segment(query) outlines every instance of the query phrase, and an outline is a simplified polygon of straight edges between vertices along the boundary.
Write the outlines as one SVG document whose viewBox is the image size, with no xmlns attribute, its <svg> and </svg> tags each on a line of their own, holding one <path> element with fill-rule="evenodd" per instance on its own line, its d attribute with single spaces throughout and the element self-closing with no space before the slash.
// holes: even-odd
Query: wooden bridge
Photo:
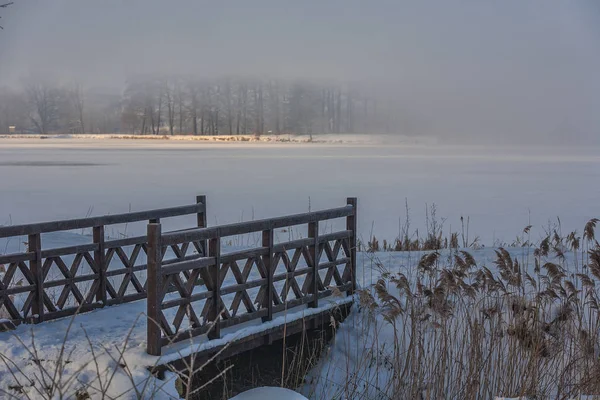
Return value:
<svg viewBox="0 0 600 400">
<path fill-rule="evenodd" d="M 110 306 L 139 301 L 147 302 L 147 354 L 160 357 L 174 343 L 201 337 L 207 343 L 218 340 L 218 344 L 205 346 L 196 353 L 213 354 L 227 344 L 229 348 L 222 356 L 235 354 L 324 323 L 329 323 L 331 308 L 324 301 L 329 298 L 350 298 L 356 287 L 356 231 L 357 199 L 349 198 L 343 207 L 261 220 L 208 227 L 206 221 L 206 196 L 198 196 L 195 204 L 142 212 L 14 226 L 0 227 L 0 238 L 26 239 L 26 247 L 22 252 L 0 255 L 0 310 L 3 314 L 2 327 L 8 329 L 20 324 L 37 324 Z M 91 243 L 54 248 L 44 245 L 45 233 L 91 229 Z M 108 226 L 147 221 L 147 235 L 111 240 L 105 233 Z M 161 222 L 167 218 L 194 215 L 194 225 L 183 230 L 163 232 Z M 234 343 L 222 343 L 222 332 L 225 328 L 228 332 L 245 329 L 248 333 L 237 338 Z M 308 309 L 299 320 L 286 320 L 285 324 L 274 323 L 278 315 Z M 255 245 L 232 246 L 230 242 L 241 235 L 257 237 Z M 287 232 L 287 238 L 280 240 L 281 232 Z M 177 363 L 177 358 L 170 357 L 168 363 Z M 294 229 L 299 238 L 290 237 Z"/>
</svg>

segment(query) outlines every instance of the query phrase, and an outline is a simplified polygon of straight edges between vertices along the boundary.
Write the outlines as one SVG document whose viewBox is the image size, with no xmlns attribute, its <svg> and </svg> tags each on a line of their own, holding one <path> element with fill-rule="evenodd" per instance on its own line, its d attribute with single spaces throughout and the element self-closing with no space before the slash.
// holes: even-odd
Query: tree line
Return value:
<svg viewBox="0 0 600 400">
<path fill-rule="evenodd" d="M 129 79 L 119 94 L 95 88 L 85 88 L 77 83 L 57 84 L 42 80 L 29 80 L 19 89 L 0 89 L 0 133 L 8 133 L 11 126 L 15 132 L 44 134 L 55 133 L 124 133 L 142 135 L 171 135 L 180 134 L 203 135 L 238 135 L 338 133 L 390 133 L 398 123 L 398 114 L 392 98 L 380 94 L 366 85 L 333 83 L 304 80 L 225 78 L 204 79 L 176 76 L 146 76 Z"/>
</svg>

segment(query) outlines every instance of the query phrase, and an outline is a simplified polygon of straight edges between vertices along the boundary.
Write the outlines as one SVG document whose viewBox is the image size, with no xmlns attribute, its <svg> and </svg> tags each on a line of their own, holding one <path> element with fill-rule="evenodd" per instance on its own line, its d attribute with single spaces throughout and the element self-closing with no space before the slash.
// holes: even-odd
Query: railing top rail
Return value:
<svg viewBox="0 0 600 400">
<path fill-rule="evenodd" d="M 285 227 L 307 223 L 350 216 L 355 214 L 354 206 L 348 205 L 347 206 L 319 211 L 251 221 L 217 226 L 205 228 L 201 228 L 163 234 L 161 240 L 163 245 L 170 245 L 185 242 L 204 240 L 214 238 L 219 236 L 223 237 Z"/>
<path fill-rule="evenodd" d="M 190 205 L 128 213 L 76 219 L 57 221 L 0 227 L 0 238 L 53 232 L 95 227 L 109 225 L 135 222 L 147 220 L 165 218 L 193 214 L 205 211 L 206 209 L 205 204 L 200 203 Z"/>
</svg>

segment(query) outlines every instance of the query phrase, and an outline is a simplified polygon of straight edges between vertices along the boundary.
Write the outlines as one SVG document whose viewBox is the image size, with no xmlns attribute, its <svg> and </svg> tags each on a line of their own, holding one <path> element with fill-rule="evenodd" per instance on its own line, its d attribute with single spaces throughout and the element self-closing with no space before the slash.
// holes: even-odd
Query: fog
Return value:
<svg viewBox="0 0 600 400">
<path fill-rule="evenodd" d="M 179 74 L 203 77 L 238 76 L 277 79 L 304 79 L 359 84 L 386 96 L 404 121 L 393 130 L 401 135 L 409 124 L 412 134 L 437 136 L 447 140 L 568 144 L 599 143 L 600 124 L 600 4 L 595 0 L 567 1 L 558 0 L 530 1 L 406 1 L 310 0 L 300 1 L 262 0 L 250 1 L 146 0 L 16 0 L 13 6 L 0 10 L 4 30 L 0 31 L 0 87 L 18 88 L 32 75 L 59 82 L 76 81 L 87 87 L 120 92 L 130 77 L 151 74 Z"/>
</svg>

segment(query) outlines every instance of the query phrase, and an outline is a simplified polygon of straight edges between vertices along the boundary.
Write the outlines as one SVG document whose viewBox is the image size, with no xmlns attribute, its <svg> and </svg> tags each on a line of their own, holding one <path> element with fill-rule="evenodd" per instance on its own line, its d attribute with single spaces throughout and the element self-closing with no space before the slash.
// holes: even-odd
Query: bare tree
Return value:
<svg viewBox="0 0 600 400">
<path fill-rule="evenodd" d="M 145 82 L 137 80 L 131 80 L 127 82 L 123 97 L 123 107 L 121 119 L 122 125 L 128 127 L 131 131 L 131 133 L 135 134 L 138 127 L 141 135 L 146 133 L 147 120 L 149 112 L 149 98 L 148 87 Z"/>
<path fill-rule="evenodd" d="M 84 90 L 78 83 L 67 87 L 53 85 L 37 80 L 25 81 L 25 90 L 11 95 L 26 100 L 28 112 L 24 121 L 18 107 L 12 107 L 5 94 L 0 92 L 0 128 L 5 130 L 10 126 L 18 126 L 23 131 L 34 129 L 43 134 L 53 131 L 80 133 L 94 133 L 98 131 L 125 132 L 159 135 L 165 128 L 170 134 L 191 132 L 195 135 L 248 134 L 262 135 L 266 132 L 300 134 L 325 133 L 385 132 L 407 123 L 408 116 L 397 113 L 399 106 L 393 92 L 383 93 L 364 85 L 302 79 L 295 80 L 277 79 L 252 79 L 230 76 L 211 79 L 207 78 L 170 76 L 137 76 L 128 80 L 122 93 Z"/>
<path fill-rule="evenodd" d="M 76 116 L 79 127 L 79 133 L 83 134 L 85 133 L 84 114 L 84 95 L 82 86 L 79 83 L 75 83 L 72 88 L 68 92 L 68 97 L 70 102 L 76 113 Z"/>
<path fill-rule="evenodd" d="M 164 94 L 166 102 L 167 108 L 167 117 L 170 136 L 174 136 L 175 114 L 175 100 L 174 95 L 175 89 L 169 80 L 164 80 Z"/>
<path fill-rule="evenodd" d="M 179 122 L 178 134 L 183 134 L 184 125 L 184 121 L 186 121 L 185 104 L 185 94 L 183 90 L 182 83 L 181 79 L 177 79 L 175 85 L 175 92 L 177 103 Z"/>
<path fill-rule="evenodd" d="M 271 112 L 273 116 L 273 124 L 274 132 L 277 136 L 281 133 L 280 120 L 280 103 L 279 88 L 279 84 L 277 80 L 273 81 L 269 81 L 269 95 Z"/>
<path fill-rule="evenodd" d="M 9 6 L 14 4 L 14 2 L 7 2 L 9 3 L 0 4 L 0 8 L 4 9 L 5 8 L 9 7 Z M 0 30 L 3 30 L 4 29 L 3 26 L 0 25 Z M 1 15 L 0 18 L 2 18 Z"/>
<path fill-rule="evenodd" d="M 60 92 L 55 88 L 51 87 L 45 83 L 36 82 L 27 85 L 26 92 L 28 101 L 31 108 L 30 120 L 35 126 L 39 133 L 43 135 L 49 131 L 53 123 L 55 123 L 59 118 L 59 112 Z"/>
<path fill-rule="evenodd" d="M 15 126 L 19 130 L 23 130 L 29 123 L 28 105 L 27 100 L 23 94 L 14 91 L 8 88 L 0 88 L 0 133 L 8 133 L 10 130 L 9 126 Z"/>
<path fill-rule="evenodd" d="M 151 126 L 153 135 L 159 135 L 162 123 L 161 119 L 162 117 L 162 111 L 164 92 L 164 85 L 161 80 L 155 80 L 150 82 L 147 86 L 147 108 L 150 119 Z"/>
<path fill-rule="evenodd" d="M 232 95 L 231 80 L 228 76 L 225 81 L 224 96 L 225 94 L 225 106 L 227 115 L 227 119 L 228 131 L 231 136 L 233 133 L 233 108 Z"/>
<path fill-rule="evenodd" d="M 194 135 L 198 135 L 198 122 L 200 106 L 200 91 L 199 86 L 197 82 L 193 80 L 189 80 L 187 84 L 189 91 L 189 96 L 190 100 L 188 110 L 192 123 L 192 131 Z"/>
<path fill-rule="evenodd" d="M 255 86 L 253 90 L 253 101 L 255 121 L 255 135 L 262 135 L 264 132 L 264 110 L 263 93 L 263 89 L 262 82 L 258 81 Z"/>
<path fill-rule="evenodd" d="M 241 133 L 245 135 L 247 132 L 247 123 L 248 101 L 248 88 L 246 83 L 242 82 L 239 86 L 238 95 L 238 109 L 237 128 L 236 130 L 237 134 L 240 134 L 240 120 L 241 122 Z"/>
</svg>

